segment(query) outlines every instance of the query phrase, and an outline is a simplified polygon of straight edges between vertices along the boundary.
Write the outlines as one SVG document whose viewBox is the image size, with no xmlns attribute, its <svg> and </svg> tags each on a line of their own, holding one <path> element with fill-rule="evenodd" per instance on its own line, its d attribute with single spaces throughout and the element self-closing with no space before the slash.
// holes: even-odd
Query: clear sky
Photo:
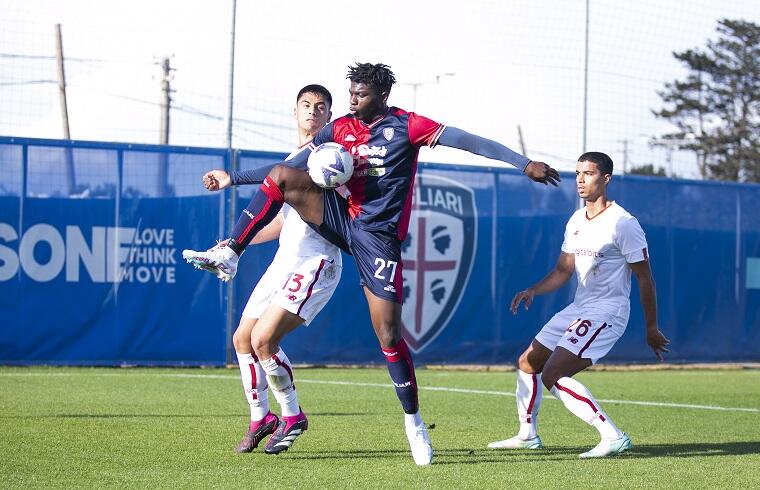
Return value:
<svg viewBox="0 0 760 490">
<path fill-rule="evenodd" d="M 337 0 L 327 2 L 238 0 L 235 74 L 233 147 L 288 152 L 296 142 L 292 112 L 296 91 L 307 83 L 321 83 L 333 91 L 335 117 L 347 112 L 346 66 L 356 61 L 384 62 L 393 68 L 399 81 L 391 94 L 390 103 L 498 141 L 520 152 L 519 125 L 528 156 L 568 170 L 583 149 L 585 0 L 486 1 L 419 0 L 372 2 Z M 159 133 L 160 71 L 155 61 L 170 54 L 173 68 L 170 144 L 221 147 L 225 146 L 232 1 L 134 0 L 127 2 L 79 0 L 0 0 L 0 135 L 58 138 L 63 137 L 56 78 L 54 24 L 62 24 L 71 131 L 73 139 L 158 143 Z M 618 167 L 650 163 L 667 168 L 667 152 L 647 145 L 652 136 L 670 130 L 667 124 L 654 118 L 651 111 L 660 107 L 657 92 L 665 82 L 685 75 L 671 53 L 698 46 L 716 37 L 716 21 L 723 17 L 760 22 L 760 3 L 756 0 L 639 0 L 590 0 L 587 149 L 609 152 Z M 421 160 L 462 163 L 485 161 L 459 151 L 441 148 L 422 151 Z M 671 168 L 681 176 L 695 177 L 694 157 L 675 154 Z"/>
</svg>

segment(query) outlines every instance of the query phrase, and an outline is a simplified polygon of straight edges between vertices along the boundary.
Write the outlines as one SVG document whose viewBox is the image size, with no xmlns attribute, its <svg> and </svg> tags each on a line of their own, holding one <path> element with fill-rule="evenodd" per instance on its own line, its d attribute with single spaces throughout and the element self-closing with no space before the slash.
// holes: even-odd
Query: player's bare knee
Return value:
<svg viewBox="0 0 760 490">
<path fill-rule="evenodd" d="M 376 335 L 382 348 L 390 348 L 396 345 L 401 339 L 400 330 L 393 323 L 384 323 L 379 325 L 375 329 Z"/>
<path fill-rule="evenodd" d="M 267 359 L 277 352 L 278 348 L 269 335 L 263 335 L 254 331 L 250 341 L 253 349 L 259 359 Z"/>
<path fill-rule="evenodd" d="M 233 334 L 233 344 L 236 352 L 242 353 L 246 353 L 250 351 L 251 347 L 251 340 L 250 335 L 247 335 L 248 332 L 243 332 L 244 329 L 238 328 Z"/>
<path fill-rule="evenodd" d="M 530 373 L 531 374 L 535 372 L 534 368 L 529 361 L 529 350 L 525 350 L 519 357 L 515 366 L 520 370 L 526 373 Z"/>
<path fill-rule="evenodd" d="M 291 187 L 297 187 L 299 182 L 308 174 L 300 170 L 291 167 L 280 165 L 275 165 L 269 173 L 269 176 L 279 187 L 283 191 Z"/>
</svg>

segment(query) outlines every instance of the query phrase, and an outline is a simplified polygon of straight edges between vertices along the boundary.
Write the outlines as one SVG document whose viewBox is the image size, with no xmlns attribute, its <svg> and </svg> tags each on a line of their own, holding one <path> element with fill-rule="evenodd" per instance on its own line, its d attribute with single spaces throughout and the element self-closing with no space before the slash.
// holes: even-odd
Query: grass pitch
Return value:
<svg viewBox="0 0 760 490">
<path fill-rule="evenodd" d="M 633 438 L 634 450 L 622 456 L 603 460 L 577 460 L 577 455 L 598 443 L 597 432 L 571 415 L 546 392 L 540 418 L 540 433 L 547 449 L 538 451 L 488 450 L 487 443 L 516 434 L 514 373 L 418 370 L 422 413 L 427 423 L 435 425 L 430 432 L 436 453 L 432 467 L 415 467 L 409 453 L 403 429 L 403 418 L 385 369 L 302 369 L 295 372 L 300 401 L 309 418 L 309 429 L 288 452 L 273 457 L 259 450 L 249 455 L 236 455 L 233 450 L 247 426 L 248 408 L 243 397 L 237 370 L 218 369 L 0 368 L 0 485 L 4 488 L 361 488 L 690 488 L 760 488 L 760 370 L 704 371 L 587 372 L 578 376 L 617 424 Z"/>
</svg>

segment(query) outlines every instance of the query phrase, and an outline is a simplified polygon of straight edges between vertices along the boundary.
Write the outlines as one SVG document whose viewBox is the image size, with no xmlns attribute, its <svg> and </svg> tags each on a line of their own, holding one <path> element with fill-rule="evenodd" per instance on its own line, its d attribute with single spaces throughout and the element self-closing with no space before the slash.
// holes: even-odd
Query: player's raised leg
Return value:
<svg viewBox="0 0 760 490">
<path fill-rule="evenodd" d="M 543 390 L 543 385 L 541 379 L 541 372 L 552 351 L 534 339 L 531 344 L 520 356 L 517 363 L 517 375 L 516 390 L 517 410 L 520 427 L 517 435 L 508 439 L 490 443 L 488 447 L 494 449 L 538 449 L 543 447 L 537 431 L 537 425 L 539 410 L 541 405 Z"/>
<path fill-rule="evenodd" d="M 365 294 L 369 306 L 372 324 L 384 355 L 386 359 L 388 371 L 396 392 L 405 414 L 405 429 L 414 461 L 418 465 L 429 465 L 432 461 L 433 451 L 429 436 L 419 410 L 418 391 L 413 361 L 405 341 L 401 335 L 401 304 L 377 297 L 365 286 Z"/>
<path fill-rule="evenodd" d="M 265 372 L 252 349 L 250 338 L 252 330 L 256 324 L 256 319 L 243 317 L 233 336 L 233 344 L 235 348 L 239 366 L 244 393 L 250 407 L 250 421 L 248 431 L 235 450 L 239 453 L 251 452 L 267 436 L 273 433 L 279 421 L 277 417 L 269 411 L 269 407 L 267 390 L 268 386 Z"/>
<path fill-rule="evenodd" d="M 561 401 L 569 411 L 585 422 L 597 429 L 601 438 L 600 443 L 591 450 L 580 455 L 581 458 L 605 457 L 622 453 L 632 447 L 631 441 L 627 434 L 620 431 L 583 384 L 571 377 L 592 364 L 592 360 L 582 358 L 562 347 L 557 347 L 547 362 L 543 374 L 543 382 L 553 395 Z"/>
<path fill-rule="evenodd" d="M 238 259 L 256 235 L 260 231 L 275 218 L 285 202 L 291 205 L 304 220 L 318 225 L 322 223 L 323 207 L 322 189 L 315 185 L 305 171 L 283 166 L 275 166 L 254 194 L 246 207 L 240 215 L 224 247 L 215 247 L 205 252 L 198 252 L 190 250 L 183 251 L 183 258 L 196 267 L 211 272 L 224 281 L 231 279 L 236 273 Z"/>
</svg>

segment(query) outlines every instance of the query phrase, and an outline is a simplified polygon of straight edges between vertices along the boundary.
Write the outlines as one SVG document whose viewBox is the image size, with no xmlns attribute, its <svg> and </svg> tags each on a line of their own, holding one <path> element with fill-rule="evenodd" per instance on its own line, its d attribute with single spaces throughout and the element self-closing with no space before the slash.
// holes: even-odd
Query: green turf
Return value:
<svg viewBox="0 0 760 490">
<path fill-rule="evenodd" d="M 488 442 L 514 435 L 517 426 L 514 413 L 514 373 L 419 370 L 420 400 L 436 453 L 432 467 L 416 467 L 408 453 L 400 410 L 384 369 L 302 369 L 295 372 L 300 400 L 310 420 L 309 429 L 288 452 L 275 457 L 263 454 L 236 455 L 232 450 L 246 427 L 248 415 L 236 370 L 47 368 L 0 368 L 0 487 L 5 488 L 326 488 L 669 488 L 760 488 L 760 371 L 693 371 L 589 372 L 578 376 L 598 399 L 752 408 L 756 411 L 712 410 L 602 402 L 603 408 L 633 440 L 634 450 L 618 458 L 579 461 L 576 456 L 597 443 L 597 432 L 571 415 L 546 392 L 542 409 L 540 432 L 547 449 L 539 451 L 486 450 Z M 500 393 L 463 393 L 431 390 L 424 387 L 493 391 Z"/>
</svg>

